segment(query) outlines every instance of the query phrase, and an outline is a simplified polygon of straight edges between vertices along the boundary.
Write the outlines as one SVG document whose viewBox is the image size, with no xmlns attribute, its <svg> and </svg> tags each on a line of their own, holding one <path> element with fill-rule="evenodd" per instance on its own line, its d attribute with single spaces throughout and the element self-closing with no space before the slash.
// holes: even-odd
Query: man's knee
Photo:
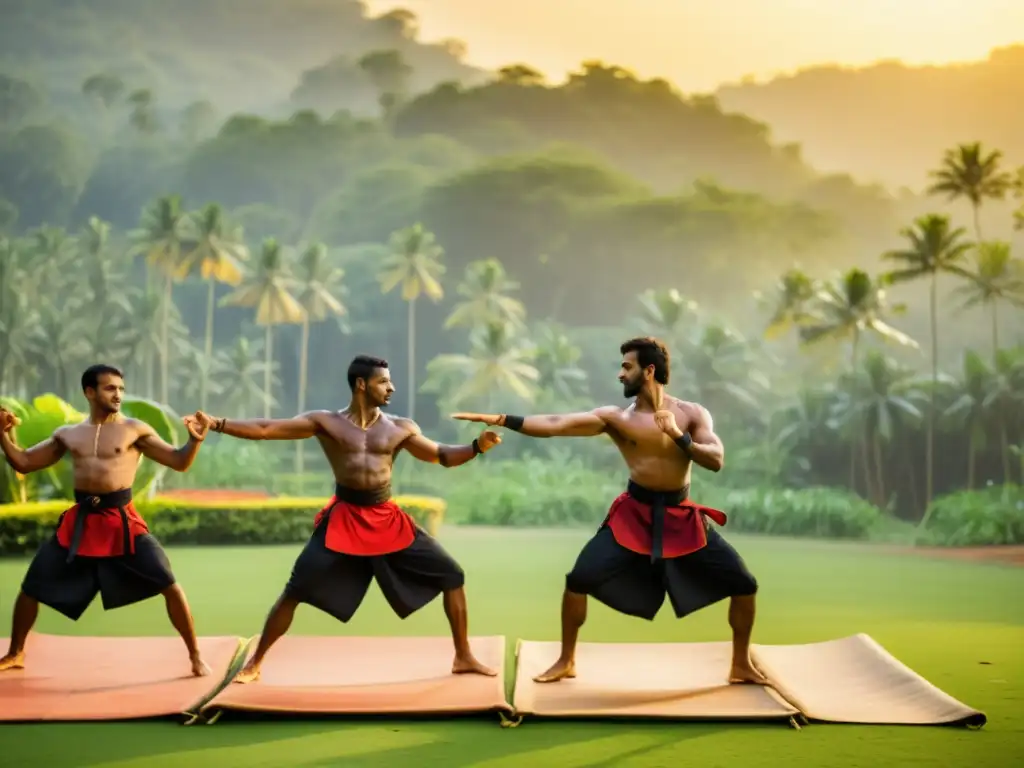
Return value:
<svg viewBox="0 0 1024 768">
<path fill-rule="evenodd" d="M 465 585 L 465 570 L 456 562 L 452 560 L 441 579 L 441 588 L 443 592 L 452 592 L 462 590 Z"/>
<path fill-rule="evenodd" d="M 753 597 L 757 594 L 759 586 L 756 577 L 748 571 L 744 570 L 736 575 L 736 585 L 734 595 L 741 597 Z"/>
<path fill-rule="evenodd" d="M 565 588 L 568 592 L 580 595 L 586 595 L 591 593 L 600 583 L 601 577 L 598 571 L 592 568 L 582 567 L 578 565 L 565 575 Z"/>
</svg>

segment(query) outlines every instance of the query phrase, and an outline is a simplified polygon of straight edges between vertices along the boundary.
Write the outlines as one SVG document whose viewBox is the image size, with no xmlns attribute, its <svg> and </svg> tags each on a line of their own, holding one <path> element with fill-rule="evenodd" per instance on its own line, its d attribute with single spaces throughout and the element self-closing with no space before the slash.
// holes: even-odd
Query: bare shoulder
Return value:
<svg viewBox="0 0 1024 768">
<path fill-rule="evenodd" d="M 381 413 L 381 421 L 385 422 L 395 431 L 401 433 L 403 438 L 422 434 L 422 429 L 413 419 L 406 417 L 388 415 Z"/>
<path fill-rule="evenodd" d="M 324 409 L 314 410 L 304 412 L 298 415 L 296 419 L 303 420 L 307 420 L 320 427 L 327 421 L 334 417 L 338 417 L 338 413 Z"/>
<path fill-rule="evenodd" d="M 141 439 L 157 435 L 156 430 L 149 424 L 143 420 L 129 417 L 125 417 L 120 420 L 120 426 L 134 439 Z"/>
<path fill-rule="evenodd" d="M 597 416 L 606 422 L 613 421 L 623 414 L 623 408 L 619 406 L 609 405 L 600 406 L 592 410 L 591 413 Z"/>
<path fill-rule="evenodd" d="M 73 434 L 74 429 L 85 422 L 81 422 L 78 424 L 58 426 L 51 435 L 51 439 L 55 442 L 63 445 L 66 439 Z"/>
<path fill-rule="evenodd" d="M 667 403 L 671 405 L 678 414 L 686 418 L 691 424 L 695 424 L 711 420 L 710 413 L 707 408 L 696 402 L 686 401 L 674 397 L 666 396 L 665 399 Z"/>
</svg>

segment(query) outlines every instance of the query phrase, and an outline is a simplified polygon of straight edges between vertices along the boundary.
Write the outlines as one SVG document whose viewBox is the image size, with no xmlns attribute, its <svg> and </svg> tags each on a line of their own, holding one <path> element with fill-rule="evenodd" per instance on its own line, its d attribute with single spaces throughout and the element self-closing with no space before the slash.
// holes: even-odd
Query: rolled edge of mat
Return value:
<svg viewBox="0 0 1024 768">
<path fill-rule="evenodd" d="M 186 710 L 186 714 L 193 715 L 205 719 L 205 710 L 213 699 L 230 684 L 241 669 L 248 657 L 249 652 L 256 639 L 256 635 L 246 638 L 238 637 L 235 651 L 223 676 L 198 700 Z"/>
</svg>

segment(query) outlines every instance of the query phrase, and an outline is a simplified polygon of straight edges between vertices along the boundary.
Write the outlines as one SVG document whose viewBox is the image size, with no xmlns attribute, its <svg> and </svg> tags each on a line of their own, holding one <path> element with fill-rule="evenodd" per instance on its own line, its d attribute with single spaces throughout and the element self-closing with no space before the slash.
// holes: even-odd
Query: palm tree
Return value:
<svg viewBox="0 0 1024 768">
<path fill-rule="evenodd" d="M 1004 198 L 1012 183 L 1012 177 L 998 167 L 1003 154 L 998 150 L 985 154 L 979 142 L 962 144 L 945 152 L 941 167 L 929 174 L 935 181 L 928 189 L 928 194 L 946 194 L 949 201 L 961 197 L 968 199 L 972 207 L 975 235 L 979 243 L 983 240 L 980 222 L 980 207 L 986 199 L 999 200 Z"/>
<path fill-rule="evenodd" d="M 129 256 L 144 255 L 148 269 L 163 276 L 163 329 L 160 348 L 161 352 L 161 377 L 160 400 L 166 404 L 169 400 L 170 313 L 173 300 L 173 283 L 179 271 L 183 256 L 190 248 L 187 214 L 183 211 L 180 196 L 172 195 L 158 199 L 143 211 L 140 227 L 129 234 L 130 241 Z"/>
<path fill-rule="evenodd" d="M 582 350 L 574 344 L 562 328 L 554 323 L 541 323 L 536 326 L 532 335 L 536 351 L 535 359 L 532 364 L 538 371 L 537 385 L 542 391 L 563 402 L 570 402 L 586 389 L 587 373 L 579 366 Z"/>
<path fill-rule="evenodd" d="M 999 323 L 998 308 L 1001 301 L 1024 308 L 1024 260 L 1012 257 L 1009 242 L 982 242 L 975 251 L 975 269 L 967 274 L 969 283 L 958 287 L 953 293 L 962 299 L 961 308 L 966 309 L 988 304 L 991 308 L 993 355 L 999 350 Z"/>
<path fill-rule="evenodd" d="M 266 382 L 268 374 L 273 386 L 281 383 L 276 375 L 277 367 L 276 363 L 267 364 L 259 359 L 264 352 L 264 341 L 258 338 L 252 338 L 249 324 L 245 324 L 230 349 L 217 351 L 219 383 L 225 391 L 231 393 L 230 402 L 236 418 L 245 418 L 259 402 L 263 401 L 265 412 L 277 403 L 268 393 Z M 262 389 L 258 381 L 260 376 L 264 381 Z"/>
<path fill-rule="evenodd" d="M 275 239 L 266 239 L 263 244 L 255 269 L 246 274 L 239 288 L 226 296 L 220 302 L 222 306 L 239 306 L 255 309 L 255 322 L 265 328 L 264 349 L 266 357 L 264 372 L 264 418 L 270 418 L 273 399 L 272 381 L 273 365 L 273 326 L 280 324 L 301 324 L 306 316 L 305 311 L 293 293 L 297 285 L 289 272 L 282 248 Z"/>
<path fill-rule="evenodd" d="M 525 308 L 521 302 L 508 294 L 518 290 L 520 285 L 509 278 L 500 260 L 492 258 L 471 262 L 466 269 L 464 278 L 456 291 L 466 299 L 455 306 L 445 323 L 444 328 L 463 327 L 471 328 L 491 320 L 511 325 L 520 330 L 525 322 Z"/>
<path fill-rule="evenodd" d="M 450 391 L 449 404 L 457 408 L 474 399 L 481 399 L 489 406 L 494 403 L 496 396 L 505 393 L 530 403 L 536 395 L 536 386 L 540 373 L 534 365 L 535 349 L 515 336 L 507 324 L 491 321 L 474 330 L 471 334 L 469 354 L 443 354 L 436 357 L 427 365 L 428 377 L 423 387 L 424 391 Z"/>
<path fill-rule="evenodd" d="M 416 390 L 415 383 L 415 303 L 421 295 L 425 295 L 436 303 L 443 298 L 443 290 L 439 280 L 445 270 L 440 261 L 444 252 L 436 242 L 433 234 L 418 223 L 413 226 L 394 233 L 391 239 L 391 252 L 384 262 L 378 276 L 382 291 L 385 295 L 401 284 L 402 299 L 408 303 L 408 337 L 409 419 L 414 418 Z"/>
<path fill-rule="evenodd" d="M 183 253 L 175 276 L 179 281 L 195 274 L 208 284 L 204 351 L 207 363 L 200 367 L 201 379 L 199 397 L 202 411 L 207 409 L 210 372 L 214 366 L 213 355 L 215 288 L 218 282 L 234 287 L 239 285 L 243 279 L 242 262 L 249 260 L 249 254 L 241 227 L 229 222 L 218 204 L 210 203 L 198 211 L 188 214 L 186 219 L 190 243 L 189 249 Z"/>
<path fill-rule="evenodd" d="M 923 415 L 920 406 L 924 397 L 916 374 L 912 368 L 898 364 L 877 350 L 870 350 L 857 370 L 846 378 L 839 390 L 833 413 L 837 423 L 850 425 L 852 431 L 862 430 L 865 439 L 861 443 L 865 472 L 873 491 L 875 503 L 881 507 L 886 506 L 885 477 L 882 449 L 893 437 L 895 423 L 899 420 L 917 422 Z M 870 459 L 868 449 L 869 443 L 872 449 Z"/>
<path fill-rule="evenodd" d="M 834 343 L 841 340 L 850 340 L 850 374 L 854 375 L 858 368 L 860 348 L 864 334 L 870 333 L 885 341 L 908 347 L 917 347 L 917 343 L 908 336 L 890 325 L 884 319 L 889 312 L 902 311 L 902 306 L 889 307 L 882 281 L 876 281 L 862 270 L 854 268 L 834 280 L 825 283 L 820 287 L 814 312 L 815 320 L 799 329 L 802 344 L 810 346 L 825 342 Z M 855 488 L 856 472 L 856 439 L 851 444 L 849 484 L 851 488 Z"/>
<path fill-rule="evenodd" d="M 962 265 L 965 255 L 974 246 L 963 239 L 966 231 L 961 227 L 953 228 L 947 215 L 929 214 L 915 220 L 914 227 L 902 229 L 901 233 L 909 242 L 909 247 L 886 252 L 882 258 L 901 265 L 886 276 L 894 283 L 902 283 L 930 276 L 930 322 L 931 326 L 932 400 L 928 416 L 926 443 L 926 508 L 930 505 L 933 491 L 933 472 L 934 434 L 936 410 L 935 399 L 938 380 L 938 319 L 937 296 L 938 277 L 940 273 L 969 277 Z"/>
<path fill-rule="evenodd" d="M 993 367 L 993 375 L 984 404 L 985 408 L 999 414 L 1016 413 L 1024 402 L 1024 353 L 1019 347 L 1015 349 L 999 350 L 996 355 Z M 1004 468 L 1004 484 L 1008 485 L 1013 482 L 1012 474 L 1011 455 L 1007 418 L 999 418 L 1001 450 Z"/>
<path fill-rule="evenodd" d="M 663 339 L 670 349 L 686 343 L 692 326 L 698 319 L 698 303 L 686 298 L 675 288 L 664 290 L 649 289 L 638 296 L 640 305 L 639 324 L 645 331 Z"/>
<path fill-rule="evenodd" d="M 985 447 L 986 424 L 990 412 L 986 406 L 989 395 L 993 390 L 993 372 L 980 355 L 969 349 L 964 353 L 961 378 L 956 384 L 957 395 L 954 401 L 946 410 L 943 415 L 961 434 L 966 433 L 968 437 L 968 489 L 974 489 L 976 476 L 976 459 L 978 451 Z"/>
<path fill-rule="evenodd" d="M 774 304 L 764 334 L 766 339 L 775 339 L 793 329 L 802 327 L 813 319 L 809 312 L 819 289 L 814 280 L 799 268 L 793 268 L 784 273 L 776 282 Z"/>
<path fill-rule="evenodd" d="M 298 402 L 298 413 L 304 412 L 306 405 L 309 343 L 311 322 L 322 322 L 331 317 L 341 317 L 347 314 L 347 309 L 337 297 L 343 293 L 344 270 L 328 263 L 326 246 L 322 244 L 312 244 L 301 255 L 297 298 L 305 313 L 302 323 Z M 296 445 L 296 472 L 301 478 L 304 468 L 303 441 L 298 441 Z"/>
</svg>

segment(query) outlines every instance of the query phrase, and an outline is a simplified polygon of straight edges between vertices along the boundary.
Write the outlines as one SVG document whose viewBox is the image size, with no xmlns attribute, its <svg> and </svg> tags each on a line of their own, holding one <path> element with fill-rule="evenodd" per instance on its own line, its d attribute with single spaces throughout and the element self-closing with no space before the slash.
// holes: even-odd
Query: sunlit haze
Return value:
<svg viewBox="0 0 1024 768">
<path fill-rule="evenodd" d="M 514 62 L 529 63 L 557 81 L 584 59 L 595 58 L 625 66 L 645 77 L 663 76 L 687 91 L 713 90 L 717 85 L 752 75 L 763 79 L 804 66 L 833 62 L 856 65 L 897 58 L 912 64 L 940 64 L 984 58 L 991 48 L 1024 41 L 1024 2 L 1020 0 L 721 0 L 715 4 L 690 0 L 524 0 L 511 4 L 471 0 L 368 0 L 367 4 L 375 14 L 403 6 L 420 18 L 422 39 L 459 38 L 468 44 L 470 63 L 492 68 Z"/>
</svg>

